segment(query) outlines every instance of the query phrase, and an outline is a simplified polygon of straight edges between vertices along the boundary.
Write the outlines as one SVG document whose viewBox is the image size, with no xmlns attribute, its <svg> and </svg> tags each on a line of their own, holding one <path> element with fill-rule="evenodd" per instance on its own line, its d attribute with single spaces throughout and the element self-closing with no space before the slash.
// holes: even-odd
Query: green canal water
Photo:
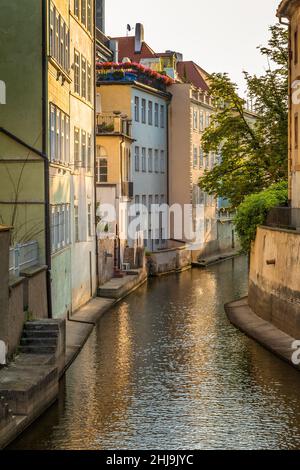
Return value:
<svg viewBox="0 0 300 470">
<path fill-rule="evenodd" d="M 213 266 L 207 270 L 196 270 L 153 280 L 120 303 L 103 317 L 82 351 L 62 382 L 59 401 L 17 441 L 10 447 L 14 449 L 286 449 L 300 448 L 300 373 L 278 359 L 230 325 L 224 312 L 223 304 L 247 294 L 247 260 L 242 257 Z"/>
</svg>

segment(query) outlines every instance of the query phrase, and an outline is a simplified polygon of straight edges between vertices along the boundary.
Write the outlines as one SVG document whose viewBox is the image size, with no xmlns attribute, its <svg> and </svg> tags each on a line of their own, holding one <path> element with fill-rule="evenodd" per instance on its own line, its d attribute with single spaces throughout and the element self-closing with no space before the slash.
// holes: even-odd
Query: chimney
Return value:
<svg viewBox="0 0 300 470">
<path fill-rule="evenodd" d="M 95 16 L 96 18 L 96 26 L 101 32 L 105 33 L 105 0 L 96 0 L 95 4 L 96 8 Z"/>
<path fill-rule="evenodd" d="M 139 23 L 137 23 L 135 29 L 135 52 L 136 54 L 140 54 L 142 50 L 142 46 L 144 41 L 144 28 L 143 24 Z"/>
</svg>

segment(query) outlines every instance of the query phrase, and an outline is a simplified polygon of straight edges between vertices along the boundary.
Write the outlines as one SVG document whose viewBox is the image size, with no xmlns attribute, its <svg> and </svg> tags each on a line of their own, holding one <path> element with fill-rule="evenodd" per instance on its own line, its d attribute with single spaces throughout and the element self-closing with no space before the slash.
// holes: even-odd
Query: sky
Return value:
<svg viewBox="0 0 300 470">
<path fill-rule="evenodd" d="M 245 95 L 245 83 L 243 77 L 243 69 L 252 74 L 263 74 L 266 67 L 266 61 L 257 50 L 257 46 L 266 44 L 269 36 L 268 26 L 277 23 L 276 10 L 281 0 L 134 0 L 106 0 L 106 35 L 111 36 L 126 36 L 126 24 L 133 26 L 138 22 L 144 23 L 145 32 L 145 41 L 157 52 L 162 52 L 168 49 L 183 53 L 184 60 L 193 60 L 208 72 L 227 72 L 233 81 L 238 84 L 241 94 Z"/>
</svg>

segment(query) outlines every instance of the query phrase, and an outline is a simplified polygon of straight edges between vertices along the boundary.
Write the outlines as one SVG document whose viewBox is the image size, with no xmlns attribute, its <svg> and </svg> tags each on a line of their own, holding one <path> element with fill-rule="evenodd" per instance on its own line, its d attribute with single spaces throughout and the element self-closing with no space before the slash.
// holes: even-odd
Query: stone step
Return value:
<svg viewBox="0 0 300 470">
<path fill-rule="evenodd" d="M 56 342 L 56 337 L 52 338 L 48 338 L 36 336 L 34 337 L 29 337 L 31 338 L 23 337 L 21 339 L 21 346 L 32 346 L 30 345 L 39 346 L 52 346 L 56 347 L 57 341 Z"/>
<path fill-rule="evenodd" d="M 19 348 L 19 352 L 25 354 L 31 354 L 48 355 L 55 354 L 56 352 L 56 346 L 50 346 L 32 345 L 29 345 L 25 346 L 20 346 Z"/>
<path fill-rule="evenodd" d="M 55 338 L 55 340 L 58 336 L 58 330 L 38 330 L 28 329 L 24 329 L 23 332 L 22 338 L 36 338 L 34 337 L 43 338 Z"/>
<path fill-rule="evenodd" d="M 35 321 L 33 322 L 26 322 L 24 326 L 24 330 L 27 332 L 28 331 L 56 331 L 58 332 L 59 331 L 59 327 L 57 323 L 45 322 L 39 321 Z"/>
</svg>

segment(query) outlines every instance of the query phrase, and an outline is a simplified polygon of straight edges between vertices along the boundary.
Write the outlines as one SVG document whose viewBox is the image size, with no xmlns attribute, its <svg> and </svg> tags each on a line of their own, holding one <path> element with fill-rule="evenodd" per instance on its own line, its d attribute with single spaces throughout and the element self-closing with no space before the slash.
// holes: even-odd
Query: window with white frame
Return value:
<svg viewBox="0 0 300 470">
<path fill-rule="evenodd" d="M 200 146 L 199 151 L 199 168 L 201 169 L 203 167 L 203 163 L 204 155 L 202 146 Z"/>
<path fill-rule="evenodd" d="M 146 148 L 142 148 L 142 172 L 146 172 Z"/>
<path fill-rule="evenodd" d="M 141 120 L 144 125 L 146 122 L 146 99 L 142 99 L 141 106 L 141 111 L 142 109 L 141 116 Z"/>
<path fill-rule="evenodd" d="M 92 78 L 91 65 L 88 61 L 87 66 L 87 99 L 91 104 L 92 100 Z"/>
<path fill-rule="evenodd" d="M 165 127 L 165 107 L 166 106 L 162 105 L 160 107 L 160 127 L 163 128 Z"/>
<path fill-rule="evenodd" d="M 193 167 L 196 168 L 198 167 L 198 154 L 197 147 L 194 146 L 193 151 Z"/>
<path fill-rule="evenodd" d="M 78 204 L 75 204 L 74 207 L 74 242 L 77 243 L 80 241 L 79 221 L 79 208 Z"/>
<path fill-rule="evenodd" d="M 76 169 L 79 169 L 80 165 L 80 131 L 76 126 L 74 129 L 74 165 Z"/>
<path fill-rule="evenodd" d="M 158 173 L 159 171 L 159 151 L 157 150 L 155 150 L 155 156 L 154 165 L 155 173 Z"/>
<path fill-rule="evenodd" d="M 148 149 L 148 170 L 151 174 L 153 171 L 153 151 L 152 149 Z"/>
<path fill-rule="evenodd" d="M 193 126 L 194 130 L 198 129 L 198 110 L 194 108 L 193 111 Z"/>
<path fill-rule="evenodd" d="M 92 237 L 92 207 L 92 203 L 89 202 L 87 206 L 87 216 L 88 220 L 87 221 L 88 233 L 88 237 Z"/>
<path fill-rule="evenodd" d="M 74 50 L 74 92 L 80 95 L 80 56 L 79 52 L 75 49 Z"/>
<path fill-rule="evenodd" d="M 148 103 L 148 125 L 153 125 L 153 103 L 154 102 L 150 101 Z"/>
<path fill-rule="evenodd" d="M 165 173 L 165 154 L 164 150 L 161 150 L 160 163 L 160 169 L 161 173 Z"/>
<path fill-rule="evenodd" d="M 140 166 L 140 148 L 137 146 L 135 146 L 135 171 L 138 172 L 139 172 Z"/>
<path fill-rule="evenodd" d="M 74 14 L 79 20 L 80 8 L 80 0 L 74 0 Z"/>
<path fill-rule="evenodd" d="M 81 132 L 81 165 L 84 169 L 86 166 L 86 133 L 83 129 Z"/>
<path fill-rule="evenodd" d="M 91 134 L 88 134 L 87 139 L 87 170 L 90 171 L 92 170 L 92 138 Z"/>
<path fill-rule="evenodd" d="M 70 62 L 69 57 L 69 53 L 70 39 L 69 30 L 65 21 L 58 11 L 53 2 L 50 2 L 49 34 L 50 54 L 67 73 L 68 71 Z"/>
<path fill-rule="evenodd" d="M 70 152 L 69 131 L 70 133 L 69 124 L 69 116 L 68 116 L 56 106 L 50 102 L 50 157 L 51 161 L 60 163 L 68 165 L 70 161 Z"/>
<path fill-rule="evenodd" d="M 87 73 L 86 66 L 87 62 L 85 58 L 86 57 L 81 56 L 81 96 L 86 99 L 87 95 L 87 76 L 86 71 Z"/>
<path fill-rule="evenodd" d="M 81 0 L 81 22 L 85 27 L 86 25 L 87 16 L 86 5 L 86 0 Z"/>
<path fill-rule="evenodd" d="M 140 118 L 139 120 L 139 110 L 140 102 L 139 97 L 135 97 L 134 102 L 134 109 L 135 121 L 138 122 L 139 122 Z"/>
<path fill-rule="evenodd" d="M 203 131 L 204 129 L 204 115 L 203 111 L 200 111 L 200 119 L 199 117 L 200 124 L 199 122 L 200 131 Z"/>
<path fill-rule="evenodd" d="M 93 4 L 92 0 L 87 0 L 87 28 L 91 35 L 92 33 L 92 18 L 93 12 L 92 7 L 93 9 Z"/>
<path fill-rule="evenodd" d="M 159 107 L 158 103 L 155 103 L 154 120 L 155 127 L 159 127 Z"/>
<path fill-rule="evenodd" d="M 97 145 L 96 150 L 96 181 L 98 184 L 103 183 L 107 183 L 108 181 L 108 160 L 106 151 L 104 147 L 99 145 Z"/>
<path fill-rule="evenodd" d="M 70 244 L 70 204 L 59 204 L 57 205 L 51 205 L 51 220 L 50 224 L 51 232 L 51 248 L 52 254 L 64 248 Z"/>
</svg>

